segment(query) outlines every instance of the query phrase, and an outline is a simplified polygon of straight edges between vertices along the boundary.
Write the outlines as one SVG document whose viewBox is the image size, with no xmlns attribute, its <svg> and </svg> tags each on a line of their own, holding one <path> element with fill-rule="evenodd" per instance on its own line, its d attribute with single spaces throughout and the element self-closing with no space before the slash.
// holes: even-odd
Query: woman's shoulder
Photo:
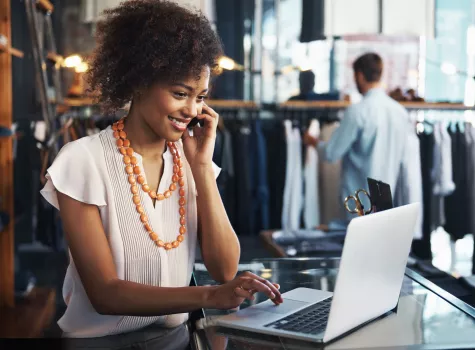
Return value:
<svg viewBox="0 0 475 350">
<path fill-rule="evenodd" d="M 107 128 L 97 134 L 80 138 L 69 142 L 63 146 L 48 169 L 45 177 L 47 181 L 41 193 L 48 202 L 58 209 L 59 207 L 57 196 L 57 190 L 81 202 L 96 205 L 100 207 L 107 205 L 107 201 L 105 180 L 105 171 L 102 165 L 104 158 L 102 148 L 101 133 L 107 132 Z"/>
</svg>

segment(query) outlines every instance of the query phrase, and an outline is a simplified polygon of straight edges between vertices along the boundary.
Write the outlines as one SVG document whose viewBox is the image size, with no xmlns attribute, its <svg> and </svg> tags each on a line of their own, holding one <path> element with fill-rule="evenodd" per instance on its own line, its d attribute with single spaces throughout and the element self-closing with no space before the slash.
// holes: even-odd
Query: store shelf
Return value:
<svg viewBox="0 0 475 350">
<path fill-rule="evenodd" d="M 342 109 L 346 108 L 352 104 L 348 101 L 291 101 L 280 104 L 280 108 L 293 109 L 301 109 L 305 108 L 309 109 L 313 108 L 316 109 Z M 414 102 L 402 101 L 399 103 L 409 110 L 447 110 L 452 111 L 463 110 L 475 110 L 475 107 L 465 106 L 464 104 L 454 103 L 441 103 L 419 102 Z"/>
</svg>

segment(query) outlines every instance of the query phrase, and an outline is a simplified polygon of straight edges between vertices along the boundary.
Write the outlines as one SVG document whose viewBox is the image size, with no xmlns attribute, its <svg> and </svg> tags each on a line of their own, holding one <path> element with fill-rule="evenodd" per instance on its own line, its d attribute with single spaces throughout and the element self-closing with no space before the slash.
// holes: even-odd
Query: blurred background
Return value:
<svg viewBox="0 0 475 350">
<path fill-rule="evenodd" d="M 300 171 L 290 174 L 287 168 L 287 141 L 283 123 L 288 120 L 303 135 L 313 120 L 318 120 L 322 139 L 328 139 L 348 106 L 362 99 L 355 85 L 352 64 L 357 57 L 368 52 L 379 53 L 384 63 L 382 88 L 409 111 L 420 142 L 421 165 L 420 170 L 425 210 L 420 235 L 415 238 L 411 259 L 418 262 L 421 273 L 453 293 L 458 279 L 473 275 L 473 255 L 475 224 L 471 219 L 475 205 L 472 168 L 475 143 L 463 145 L 463 157 L 455 149 L 449 154 L 456 191 L 442 195 L 432 192 L 435 166 L 430 152 L 434 126 L 440 123 L 461 133 L 471 130 L 474 122 L 475 86 L 475 0 L 176 0 L 181 4 L 199 9 L 208 17 L 222 40 L 225 54 L 220 60 L 221 74 L 213 81 L 209 104 L 222 115 L 214 160 L 222 169 L 218 185 L 230 219 L 241 241 L 243 262 L 259 257 L 284 256 L 329 256 L 341 253 L 341 241 L 318 240 L 329 227 L 337 227 L 344 217 L 339 196 L 341 163 L 318 163 L 317 191 L 312 196 L 306 192 L 304 177 L 306 162 L 305 145 L 300 141 L 300 160 L 292 166 Z M 0 15 L 11 20 L 0 22 L 0 273 L 0 305 L 6 305 L 38 288 L 43 288 L 44 305 L 53 305 L 41 316 L 52 325 L 38 326 L 46 336 L 58 335 L 56 320 L 64 311 L 61 289 L 68 257 L 59 215 L 38 193 L 44 184 L 45 171 L 61 147 L 69 141 L 96 133 L 116 120 L 121 115 L 102 115 L 87 92 L 84 76 L 88 69 L 87 61 L 95 45 L 95 29 L 102 10 L 119 5 L 120 0 L 0 0 Z M 284 204 L 284 186 L 289 177 L 301 183 L 293 189 L 301 194 L 301 201 L 312 200 L 314 212 L 306 213 L 304 203 L 288 210 Z M 297 225 L 285 226 L 282 220 L 286 210 L 296 212 Z M 448 224 L 455 222 L 461 225 L 454 228 Z"/>
</svg>

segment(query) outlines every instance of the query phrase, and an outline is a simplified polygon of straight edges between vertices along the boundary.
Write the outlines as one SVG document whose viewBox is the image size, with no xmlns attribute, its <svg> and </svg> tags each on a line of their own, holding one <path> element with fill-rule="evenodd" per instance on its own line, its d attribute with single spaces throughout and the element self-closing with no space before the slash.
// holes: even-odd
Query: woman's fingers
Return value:
<svg viewBox="0 0 475 350">
<path fill-rule="evenodd" d="M 187 129 L 183 132 L 182 137 L 183 141 L 184 140 L 190 137 L 189 130 Z"/>
<path fill-rule="evenodd" d="M 212 116 L 208 114 L 200 114 L 196 117 L 201 120 L 205 120 L 204 127 L 204 129 L 215 130 L 217 125 L 217 120 Z"/>
<path fill-rule="evenodd" d="M 250 290 L 263 293 L 277 305 L 279 303 L 276 299 L 276 295 L 273 291 L 268 285 L 263 283 L 257 279 L 248 278 L 241 285 L 243 289 Z"/>
<path fill-rule="evenodd" d="M 203 103 L 203 110 L 202 114 L 204 111 L 206 115 L 207 114 L 211 116 L 215 119 L 218 119 L 219 115 L 219 114 L 210 107 L 207 104 Z"/>
<path fill-rule="evenodd" d="M 281 294 L 279 290 L 274 284 L 267 280 L 262 278 L 259 278 L 259 281 L 264 284 L 273 292 L 275 296 L 274 300 L 279 303 L 282 303 L 283 301 Z"/>
<path fill-rule="evenodd" d="M 273 284 L 269 281 L 255 274 L 248 271 L 247 271 L 243 273 L 243 277 L 255 279 L 259 281 L 263 284 L 265 285 L 274 293 L 276 301 L 279 303 L 283 302 L 280 291 L 279 292 L 280 286 L 278 288 Z"/>
<path fill-rule="evenodd" d="M 244 289 L 244 287 L 239 286 L 234 289 L 234 293 L 236 297 L 244 298 L 247 299 L 251 300 L 255 300 L 255 298 L 253 294 L 248 290 Z"/>
</svg>

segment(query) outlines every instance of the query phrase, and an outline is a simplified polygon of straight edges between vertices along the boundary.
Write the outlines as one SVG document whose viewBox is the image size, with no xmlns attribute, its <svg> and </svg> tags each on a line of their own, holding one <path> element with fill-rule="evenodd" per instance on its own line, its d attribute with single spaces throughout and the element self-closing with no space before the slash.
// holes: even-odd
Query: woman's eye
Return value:
<svg viewBox="0 0 475 350">
<path fill-rule="evenodd" d="M 198 96 L 198 100 L 200 101 L 204 101 L 207 97 L 208 96 Z"/>
<path fill-rule="evenodd" d="M 187 94 L 186 96 L 186 93 L 182 92 L 177 92 L 173 93 L 176 94 L 174 95 L 180 98 L 186 98 Z"/>
</svg>

